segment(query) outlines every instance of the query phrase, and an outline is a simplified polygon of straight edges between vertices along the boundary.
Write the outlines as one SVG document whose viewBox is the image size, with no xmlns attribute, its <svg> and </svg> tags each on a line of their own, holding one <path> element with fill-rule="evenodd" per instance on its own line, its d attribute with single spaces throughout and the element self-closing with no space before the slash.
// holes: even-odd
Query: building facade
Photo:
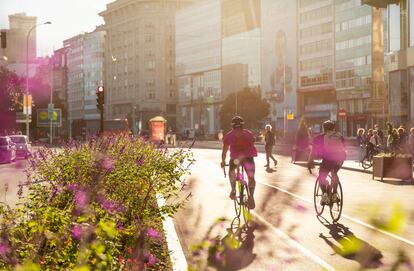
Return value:
<svg viewBox="0 0 414 271">
<path fill-rule="evenodd" d="M 147 121 L 156 115 L 162 115 L 166 118 L 168 127 L 176 128 L 176 106 L 177 96 L 175 74 L 175 12 L 192 1 L 184 1 L 167 0 L 161 1 L 135 0 L 118 0 L 107 5 L 106 10 L 100 13 L 105 22 L 106 37 L 105 44 L 105 74 L 104 85 L 106 90 L 105 113 L 106 118 L 128 118 L 132 130 L 147 129 Z"/>
<path fill-rule="evenodd" d="M 78 35 L 64 41 L 64 47 L 67 52 L 67 69 L 68 73 L 67 86 L 67 107 L 68 105 L 67 117 L 69 124 L 69 137 L 81 136 L 83 133 L 94 134 L 99 130 L 99 118 L 100 116 L 96 107 L 96 88 L 103 84 L 104 66 L 104 50 L 105 30 L 98 28 L 95 31 Z"/>
<path fill-rule="evenodd" d="M 37 17 L 33 16 L 28 16 L 24 13 L 17 13 L 9 16 L 9 29 L 1 29 L 0 31 L 6 32 L 7 40 L 7 48 L 3 49 L 0 49 L 0 60 L 1 65 L 5 65 L 10 70 L 15 72 L 20 76 L 25 76 L 26 72 L 26 57 L 27 35 L 31 28 L 33 28 L 37 23 Z M 36 29 L 31 32 L 29 39 L 28 48 L 29 76 L 34 76 L 38 63 L 36 63 L 37 54 L 36 53 Z"/>
<path fill-rule="evenodd" d="M 195 3 L 177 12 L 176 17 L 176 70 L 178 93 L 177 130 L 182 133 L 189 129 L 193 129 L 201 133 L 214 134 L 220 129 L 218 115 L 219 107 L 219 103 L 223 98 L 221 90 L 221 24 L 220 26 L 221 15 L 220 0 L 204 0 Z"/>
<path fill-rule="evenodd" d="M 179 97 L 179 113 L 178 118 L 180 133 L 192 128 L 197 133 L 215 136 L 222 126 L 219 119 L 219 114 L 222 102 L 230 94 L 248 88 L 260 90 L 261 81 L 261 50 L 260 43 L 261 33 L 260 29 L 261 19 L 260 0 L 220 0 L 208 1 L 198 1 L 177 13 L 176 19 L 177 29 L 176 35 L 177 73 Z M 235 114 L 239 111 L 236 104 Z"/>
<path fill-rule="evenodd" d="M 97 108 L 96 93 L 97 86 L 103 86 L 104 74 L 104 51 L 105 31 L 98 29 L 93 32 L 86 34 L 84 40 L 84 63 L 83 67 L 84 75 L 84 102 L 83 115 L 85 122 L 86 133 L 96 133 L 99 129 L 100 114 Z"/>
<path fill-rule="evenodd" d="M 387 108 L 386 103 L 386 97 L 384 81 L 384 44 L 386 44 L 387 33 L 386 22 L 387 18 L 386 13 L 367 5 L 361 5 L 361 1 L 357 0 L 335 0 L 335 77 L 336 91 L 338 102 L 338 109 L 342 111 L 344 116 L 338 116 L 339 125 L 343 134 L 349 136 L 355 136 L 358 128 L 363 128 L 372 127 L 375 122 L 385 127 L 385 121 Z M 374 93 L 373 88 L 381 83 L 381 93 Z M 376 34 L 373 30 L 373 26 L 380 31 Z"/>
<path fill-rule="evenodd" d="M 304 116 L 315 132 L 321 132 L 320 123 L 327 119 L 336 120 L 336 112 L 337 108 L 335 91 L 334 54 L 335 50 L 334 45 L 334 4 L 332 0 L 299 0 L 298 11 L 298 37 L 299 41 L 298 46 L 298 102 L 299 114 Z"/>
<path fill-rule="evenodd" d="M 269 0 L 262 0 L 261 7 L 262 12 L 261 39 L 261 83 L 262 97 L 266 98 L 272 106 L 271 113 L 267 122 L 270 123 L 279 130 L 283 130 L 288 131 L 296 128 L 295 126 L 296 122 L 291 120 L 287 120 L 287 114 L 290 113 L 297 116 L 297 64 L 298 60 L 297 55 L 297 1 Z"/>
<path fill-rule="evenodd" d="M 389 39 L 388 68 L 389 73 L 388 76 L 390 93 L 388 102 L 390 107 L 390 119 L 395 126 L 403 125 L 407 126 L 414 126 L 414 0 L 400 1 L 400 5 L 389 5 L 388 10 L 389 20 L 388 20 L 390 32 Z"/>
<path fill-rule="evenodd" d="M 243 90 L 243 88 L 260 89 L 261 81 L 261 0 L 221 0 L 222 39 L 222 91 L 224 98 L 231 93 Z M 236 111 L 238 110 L 236 105 Z"/>
</svg>

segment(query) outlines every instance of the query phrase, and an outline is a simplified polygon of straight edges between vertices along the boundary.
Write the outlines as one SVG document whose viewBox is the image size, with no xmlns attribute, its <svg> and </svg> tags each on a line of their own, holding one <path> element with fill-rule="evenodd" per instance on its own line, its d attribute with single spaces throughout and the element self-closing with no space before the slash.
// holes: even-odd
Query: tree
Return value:
<svg viewBox="0 0 414 271">
<path fill-rule="evenodd" d="M 21 111 L 23 107 L 22 102 L 23 100 L 22 95 L 24 91 L 24 79 L 20 77 L 15 73 L 2 66 L 0 68 L 0 132 L 3 132 L 5 130 L 16 129 L 16 112 Z"/>
<path fill-rule="evenodd" d="M 270 104 L 265 100 L 261 98 L 260 93 L 260 89 L 257 91 L 246 88 L 241 91 L 237 92 L 238 113 L 237 114 L 243 118 L 245 122 L 245 127 L 251 129 L 259 128 L 260 124 L 260 121 L 268 115 L 270 111 Z M 222 128 L 229 129 L 230 127 L 231 120 L 236 114 L 236 93 L 232 93 L 227 96 L 223 103 L 222 107 L 219 113 Z"/>
</svg>

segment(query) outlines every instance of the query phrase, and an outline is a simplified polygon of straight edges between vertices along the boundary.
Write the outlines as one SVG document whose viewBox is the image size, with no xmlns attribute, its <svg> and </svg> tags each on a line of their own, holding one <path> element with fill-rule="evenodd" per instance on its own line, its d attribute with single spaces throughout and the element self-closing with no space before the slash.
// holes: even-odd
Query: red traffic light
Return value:
<svg viewBox="0 0 414 271">
<path fill-rule="evenodd" d="M 103 86 L 99 86 L 98 88 L 97 86 L 97 92 L 104 92 L 104 87 Z"/>
</svg>

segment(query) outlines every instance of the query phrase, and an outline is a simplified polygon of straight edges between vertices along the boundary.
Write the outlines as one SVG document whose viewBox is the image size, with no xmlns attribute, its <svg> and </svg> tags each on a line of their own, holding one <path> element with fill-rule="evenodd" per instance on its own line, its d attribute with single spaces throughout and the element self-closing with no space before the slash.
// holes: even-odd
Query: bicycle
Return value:
<svg viewBox="0 0 414 271">
<path fill-rule="evenodd" d="M 251 216 L 249 206 L 248 208 L 248 203 L 250 200 L 250 192 L 249 188 L 245 179 L 244 168 L 244 167 L 239 164 L 238 163 L 236 170 L 236 194 L 234 200 L 234 206 L 236 214 L 236 217 L 240 218 L 241 214 L 243 217 L 243 219 L 246 225 L 251 220 Z M 225 167 L 223 167 L 224 177 L 227 177 Z M 228 166 L 227 164 L 224 166 Z"/>
<path fill-rule="evenodd" d="M 341 216 L 343 205 L 343 192 L 341 183 L 338 177 L 336 191 L 337 199 L 334 203 L 331 200 L 334 193 L 334 185 L 336 185 L 332 183 L 332 175 L 331 171 L 327 176 L 327 180 L 328 184 L 326 190 L 328 194 L 330 201 L 329 205 L 331 218 L 332 218 L 333 222 L 337 222 Z M 322 197 L 323 193 L 319 183 L 319 176 L 318 176 L 315 183 L 314 190 L 314 206 L 317 216 L 321 216 L 324 210 L 325 204 L 320 204 Z M 311 172 L 310 168 L 307 169 Z"/>
<path fill-rule="evenodd" d="M 378 147 L 372 147 L 372 149 L 368 149 L 367 150 L 368 146 L 365 146 L 365 154 L 362 160 L 361 161 L 361 166 L 365 169 L 369 169 L 373 164 L 373 156 L 377 155 L 380 151 Z"/>
</svg>

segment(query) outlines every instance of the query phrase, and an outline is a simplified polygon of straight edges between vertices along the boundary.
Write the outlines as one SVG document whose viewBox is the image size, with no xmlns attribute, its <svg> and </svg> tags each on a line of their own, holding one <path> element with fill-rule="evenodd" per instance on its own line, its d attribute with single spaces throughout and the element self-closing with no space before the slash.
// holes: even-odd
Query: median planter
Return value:
<svg viewBox="0 0 414 271">
<path fill-rule="evenodd" d="M 385 178 L 390 178 L 404 180 L 413 180 L 412 156 L 408 155 L 378 155 L 373 157 L 373 172 L 372 179 L 379 178 L 381 179 L 381 181 Z"/>
</svg>

